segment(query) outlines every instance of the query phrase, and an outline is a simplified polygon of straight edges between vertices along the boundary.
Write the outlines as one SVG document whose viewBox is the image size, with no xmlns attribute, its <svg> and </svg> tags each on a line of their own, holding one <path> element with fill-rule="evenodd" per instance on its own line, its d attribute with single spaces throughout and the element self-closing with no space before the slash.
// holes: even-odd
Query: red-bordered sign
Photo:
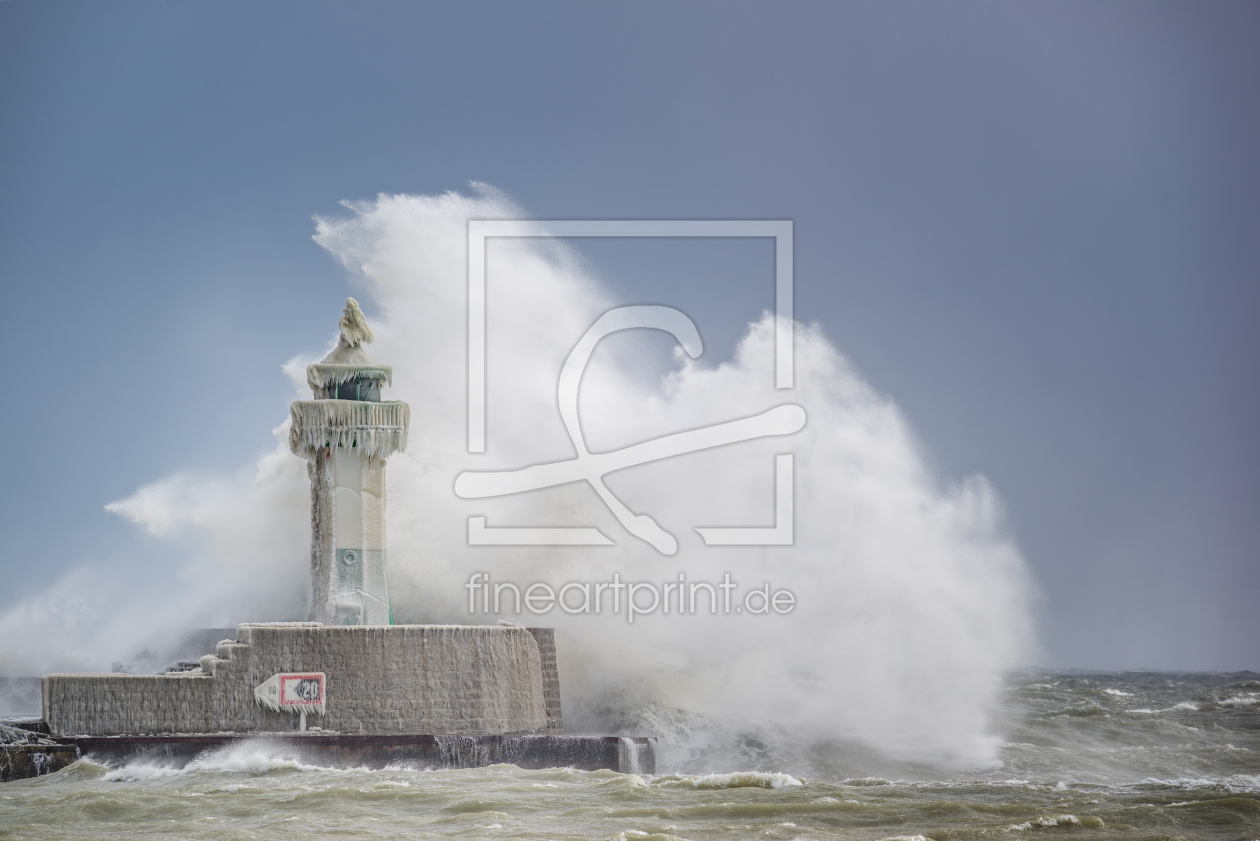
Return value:
<svg viewBox="0 0 1260 841">
<path fill-rule="evenodd" d="M 322 710 L 325 704 L 325 675 L 321 673 L 284 673 L 279 675 L 279 694 L 278 703 L 281 708 L 318 708 Z"/>
</svg>

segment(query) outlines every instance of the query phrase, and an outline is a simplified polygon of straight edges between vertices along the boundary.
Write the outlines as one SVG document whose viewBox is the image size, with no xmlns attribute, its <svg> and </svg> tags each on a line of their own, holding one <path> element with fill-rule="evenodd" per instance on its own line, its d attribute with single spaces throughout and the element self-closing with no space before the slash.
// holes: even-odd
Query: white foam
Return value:
<svg viewBox="0 0 1260 841">
<path fill-rule="evenodd" d="M 1150 777 L 1144 779 L 1137 784 L 1141 786 L 1155 786 L 1175 788 L 1186 790 L 1204 789 L 1234 793 L 1253 793 L 1260 792 L 1260 775 L 1236 774 L 1224 777 L 1184 777 L 1169 779 Z"/>
<path fill-rule="evenodd" d="M 1040 817 L 1023 823 L 1009 826 L 1008 828 L 1015 831 L 1023 831 L 1030 830 L 1035 827 L 1076 826 L 1083 826 L 1082 821 L 1073 814 L 1063 814 L 1056 816 Z"/>
<path fill-rule="evenodd" d="M 683 775 L 668 775 L 656 778 L 658 783 L 672 783 L 688 785 L 700 789 L 719 789 L 749 787 L 778 788 L 803 785 L 802 781 L 788 774 L 779 772 L 733 772 L 731 773 L 717 773 L 697 776 Z"/>
<path fill-rule="evenodd" d="M 1239 791 L 1260 792 L 1260 774 L 1254 775 L 1236 774 L 1223 779 L 1222 784 L 1235 791 Z"/>
<path fill-rule="evenodd" d="M 331 771 L 335 769 L 303 763 L 294 758 L 270 753 L 260 749 L 242 746 L 203 755 L 181 767 L 143 762 L 134 762 L 107 772 L 101 779 L 105 781 L 126 782 L 144 782 L 203 773 L 231 773 L 257 775 L 280 771 Z"/>
<path fill-rule="evenodd" d="M 146 782 L 180 775 L 182 769 L 138 763 L 134 763 L 126 766 L 108 771 L 100 778 L 104 781 L 111 782 Z"/>
</svg>

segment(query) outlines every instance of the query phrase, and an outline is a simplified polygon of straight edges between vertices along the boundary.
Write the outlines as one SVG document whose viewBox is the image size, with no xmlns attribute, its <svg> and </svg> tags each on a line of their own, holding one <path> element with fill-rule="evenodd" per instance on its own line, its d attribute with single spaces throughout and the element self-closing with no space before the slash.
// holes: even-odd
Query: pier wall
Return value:
<svg viewBox="0 0 1260 841">
<path fill-rule="evenodd" d="M 542 684 L 547 722 L 546 729 L 548 733 L 563 733 L 560 686 L 554 637 L 554 628 L 526 628 L 534 637 L 539 648 L 542 670 Z"/>
<path fill-rule="evenodd" d="M 43 678 L 43 716 L 53 736 L 101 736 L 190 733 L 254 733 L 296 731 L 297 715 L 265 709 L 255 701 L 253 689 L 278 672 L 323 672 L 326 676 L 327 713 L 308 717 L 308 727 L 347 734 L 494 734 L 559 732 L 561 725 L 553 639 L 544 630 L 499 626 L 324 626 L 317 623 L 276 623 L 239 625 L 236 640 L 219 643 L 216 654 L 203 657 L 199 671 L 161 675 L 50 675 Z"/>
</svg>

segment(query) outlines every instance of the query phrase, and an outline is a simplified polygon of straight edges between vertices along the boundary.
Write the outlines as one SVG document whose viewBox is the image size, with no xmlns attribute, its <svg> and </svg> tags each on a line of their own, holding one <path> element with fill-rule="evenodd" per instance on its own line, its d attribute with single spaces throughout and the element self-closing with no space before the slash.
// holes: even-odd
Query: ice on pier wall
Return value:
<svg viewBox="0 0 1260 841">
<path fill-rule="evenodd" d="M 529 629 L 498 626 L 437 626 L 333 627 L 309 623 L 240 625 L 236 641 L 219 643 L 217 654 L 204 657 L 200 671 L 167 675 L 51 675 L 43 678 L 44 715 L 54 735 L 138 735 L 142 734 L 294 731 L 297 717 L 255 704 L 253 688 L 279 672 L 322 672 L 326 675 L 327 711 L 308 724 L 339 732 L 386 734 L 399 733 L 486 734 L 546 732 L 549 728 L 543 664 L 538 643 Z"/>
</svg>

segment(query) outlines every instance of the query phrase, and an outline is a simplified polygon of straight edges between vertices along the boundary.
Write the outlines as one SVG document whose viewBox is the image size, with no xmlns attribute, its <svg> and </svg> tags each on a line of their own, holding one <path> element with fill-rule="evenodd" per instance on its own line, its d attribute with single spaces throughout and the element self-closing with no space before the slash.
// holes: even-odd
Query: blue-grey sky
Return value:
<svg viewBox="0 0 1260 841">
<path fill-rule="evenodd" d="M 0 432 L 0 525 L 5 531 L 0 608 L 26 597 L 74 565 L 98 564 L 138 578 L 170 574 L 167 552 L 102 507 L 177 469 L 235 471 L 272 444 L 270 429 L 286 416 L 291 387 L 278 366 L 296 353 L 321 350 L 349 287 L 344 270 L 311 241 L 313 214 L 337 215 L 340 200 L 465 189 L 471 180 L 493 184 L 538 218 L 783 218 L 795 220 L 797 317 L 817 322 L 875 386 L 903 408 L 943 481 L 979 472 L 992 480 L 1042 594 L 1040 626 L 1047 659 L 1060 666 L 1258 669 L 1260 572 L 1260 291 L 1260 7 L 1250 3 L 736 3 L 68 2 L 0 1 L 0 277 L 4 290 L 7 383 Z M 741 278 L 770 262 L 755 243 L 722 253 L 662 245 L 652 257 L 609 242 L 581 245 L 596 270 L 633 300 L 670 295 L 710 329 L 710 353 L 729 353 L 740 322 L 771 303 L 765 289 Z"/>
</svg>

